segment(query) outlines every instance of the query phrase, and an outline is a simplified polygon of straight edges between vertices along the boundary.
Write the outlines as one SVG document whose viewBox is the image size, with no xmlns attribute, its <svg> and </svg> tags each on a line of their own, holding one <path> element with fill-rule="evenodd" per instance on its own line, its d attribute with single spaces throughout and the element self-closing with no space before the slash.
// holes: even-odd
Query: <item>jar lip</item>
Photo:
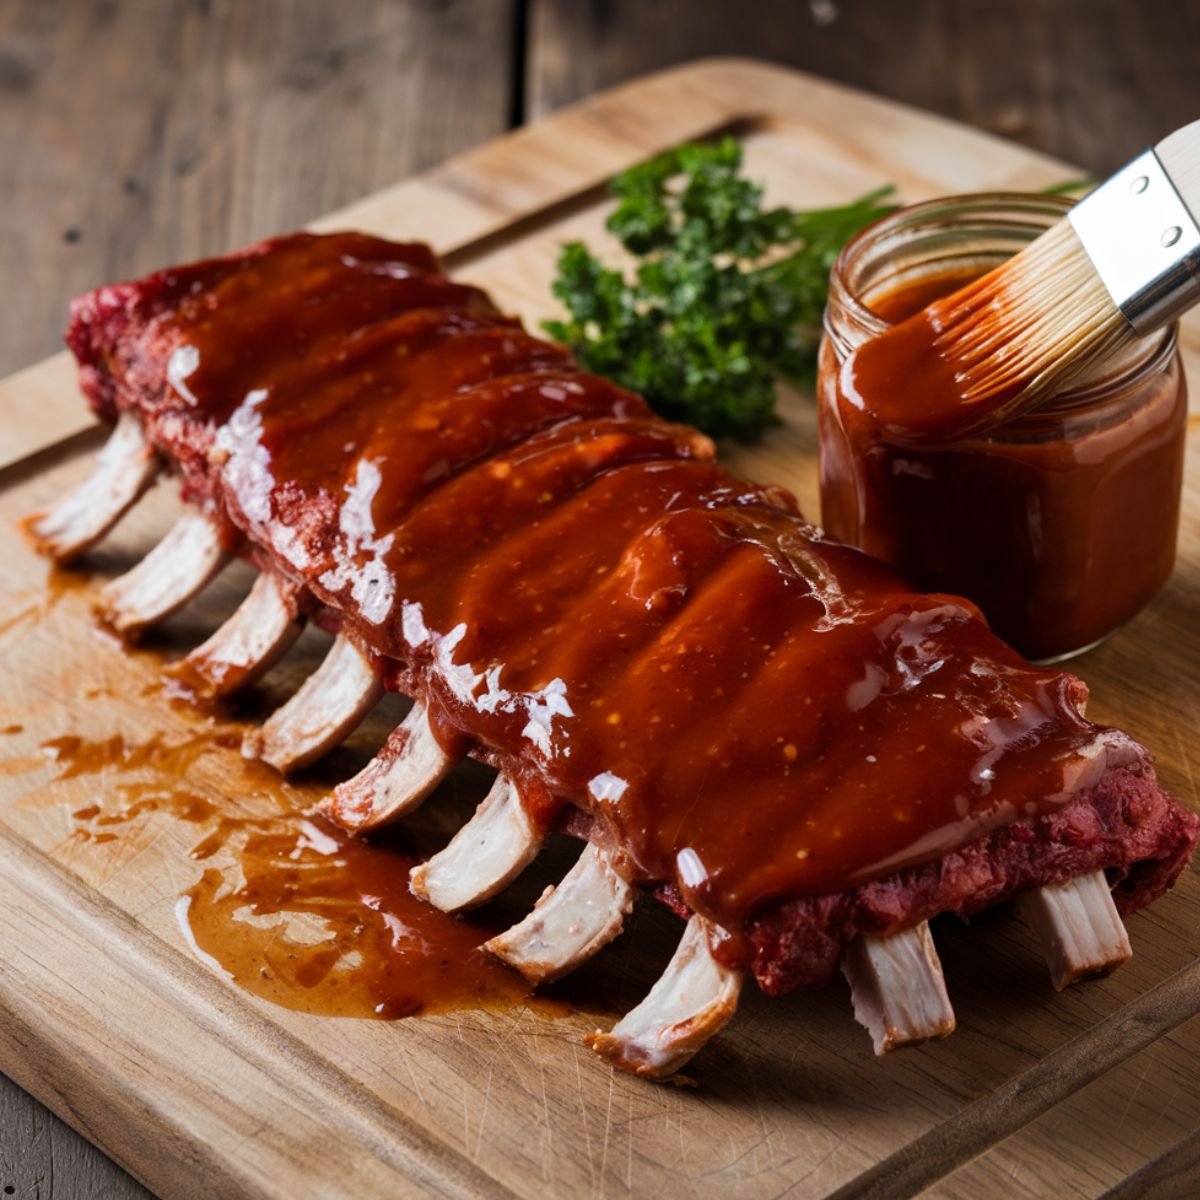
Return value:
<svg viewBox="0 0 1200 1200">
<path fill-rule="evenodd" d="M 944 210 L 963 215 L 997 209 L 1035 211 L 1040 207 L 1046 209 L 1046 215 L 1064 216 L 1076 202 L 1069 197 L 1031 193 L 997 191 L 980 193 L 964 193 L 935 198 L 904 206 L 880 217 L 857 233 L 842 247 L 831 269 L 831 280 L 841 283 L 849 272 L 857 256 L 881 236 Z M 854 314 L 877 332 L 884 332 L 891 324 L 865 305 L 849 288 L 842 285 L 840 298 Z"/>
<path fill-rule="evenodd" d="M 949 220 L 980 219 L 991 213 L 997 216 L 1039 215 L 1057 222 L 1077 203 L 1067 196 L 1043 193 L 996 191 L 950 195 L 919 202 L 882 216 L 848 240 L 831 268 L 830 295 L 869 336 L 881 334 L 893 325 L 869 308 L 846 282 L 861 255 L 881 238 L 911 228 L 914 233 L 937 228 L 933 218 L 943 215 Z M 1063 391 L 1035 412 L 1059 411 L 1096 402 L 1129 385 L 1136 376 L 1159 369 L 1176 349 L 1177 325 L 1171 325 L 1146 353 L 1112 373 Z"/>
</svg>

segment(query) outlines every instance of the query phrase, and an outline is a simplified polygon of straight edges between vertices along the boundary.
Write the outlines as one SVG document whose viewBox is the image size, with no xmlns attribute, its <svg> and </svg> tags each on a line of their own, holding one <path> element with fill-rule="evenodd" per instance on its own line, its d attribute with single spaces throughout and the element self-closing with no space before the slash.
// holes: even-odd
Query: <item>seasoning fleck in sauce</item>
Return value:
<svg viewBox="0 0 1200 1200">
<path fill-rule="evenodd" d="M 1001 824 L 1057 808 L 1104 769 L 1104 738 L 1078 714 L 1084 686 L 1067 674 L 1032 668 L 993 636 L 969 601 L 915 593 L 887 567 L 818 537 L 783 490 L 746 484 L 715 465 L 707 438 L 654 417 L 640 399 L 580 370 L 564 351 L 530 336 L 474 289 L 444 279 L 426 249 L 344 234 L 284 237 L 241 256 L 171 271 L 141 285 L 140 333 L 129 333 L 118 287 L 77 303 L 71 336 L 92 401 L 107 415 L 137 387 L 148 433 L 178 464 L 190 499 L 210 502 L 288 577 L 306 586 L 330 620 L 384 659 L 389 684 L 425 700 L 437 737 L 454 752 L 473 751 L 510 774 L 544 825 L 572 801 L 610 832 L 633 879 L 676 882 L 687 902 L 731 933 L 719 951 L 731 962 L 746 953 L 737 933 L 772 898 L 833 892 L 935 858 Z"/>
</svg>

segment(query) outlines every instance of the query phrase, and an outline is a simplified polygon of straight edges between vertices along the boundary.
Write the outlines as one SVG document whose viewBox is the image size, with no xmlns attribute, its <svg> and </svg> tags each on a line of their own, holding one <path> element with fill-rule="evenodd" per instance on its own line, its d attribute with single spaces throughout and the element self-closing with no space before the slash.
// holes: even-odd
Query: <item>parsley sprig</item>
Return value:
<svg viewBox="0 0 1200 1200">
<path fill-rule="evenodd" d="M 642 394 L 658 412 L 715 434 L 751 439 L 776 422 L 775 393 L 778 378 L 797 383 L 810 377 L 831 267 L 844 243 L 861 228 L 896 207 L 886 202 L 893 189 L 882 187 L 843 207 L 806 211 L 763 207 L 763 185 L 740 176 L 742 148 L 728 137 L 714 144 L 687 144 L 617 176 L 611 187 L 619 202 L 606 225 L 635 260 L 632 275 L 606 266 L 581 241 L 564 244 L 552 290 L 569 312 L 569 319 L 544 322 L 549 334 L 572 349 L 585 367 Z"/>
</svg>

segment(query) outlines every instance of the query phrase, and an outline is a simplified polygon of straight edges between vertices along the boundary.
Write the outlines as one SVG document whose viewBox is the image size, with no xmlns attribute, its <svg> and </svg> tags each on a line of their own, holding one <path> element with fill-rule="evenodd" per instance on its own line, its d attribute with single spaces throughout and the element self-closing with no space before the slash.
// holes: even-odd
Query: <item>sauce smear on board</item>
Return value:
<svg viewBox="0 0 1200 1200">
<path fill-rule="evenodd" d="M 237 882 L 219 867 L 208 867 L 179 908 L 197 948 L 224 968 L 240 986 L 280 1005 L 328 1015 L 397 1018 L 451 1009 L 504 1007 L 526 1001 L 531 988 L 478 947 L 497 930 L 483 930 L 477 923 L 450 918 L 415 898 L 408 889 L 408 873 L 421 859 L 397 846 L 384 846 L 349 837 L 329 826 L 306 819 L 290 821 L 288 829 L 249 833 L 236 852 Z"/>
<path fill-rule="evenodd" d="M 192 948 L 247 990 L 282 1006 L 315 1014 L 389 1019 L 460 1009 L 500 1009 L 532 1003 L 550 1014 L 564 1011 L 563 1004 L 530 1000 L 530 985 L 478 947 L 498 930 L 476 920 L 450 917 L 415 898 L 408 889 L 408 871 L 421 860 L 395 836 L 374 842 L 354 838 L 297 810 L 273 772 L 247 762 L 240 785 L 236 804 L 208 783 L 205 759 L 216 752 L 227 763 L 234 736 L 197 730 L 182 738 L 158 732 L 135 744 L 119 735 L 93 740 L 70 734 L 44 741 L 41 748 L 55 763 L 55 778 L 46 788 L 56 794 L 72 780 L 81 780 L 88 802 L 74 809 L 74 842 L 106 847 L 108 853 L 135 852 L 146 840 L 145 823 L 156 813 L 197 827 L 200 838 L 189 852 L 202 874 L 181 899 L 176 914 Z"/>
</svg>

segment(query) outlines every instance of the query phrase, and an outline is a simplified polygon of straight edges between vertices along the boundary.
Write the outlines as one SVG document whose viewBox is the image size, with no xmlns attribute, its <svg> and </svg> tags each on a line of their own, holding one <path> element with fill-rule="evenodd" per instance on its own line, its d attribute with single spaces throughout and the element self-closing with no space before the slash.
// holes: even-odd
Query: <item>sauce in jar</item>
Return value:
<svg viewBox="0 0 1200 1200">
<path fill-rule="evenodd" d="M 843 365 L 858 346 L 989 269 L 1060 216 L 1065 206 L 1049 198 L 999 196 L 934 202 L 888 217 L 849 245 L 834 270 L 819 381 L 823 524 L 830 535 L 892 563 L 923 589 L 962 593 L 980 605 L 996 632 L 1029 657 L 1049 661 L 1085 650 L 1134 616 L 1166 582 L 1174 564 L 1186 428 L 1186 392 L 1172 331 L 1140 343 L 1104 377 L 1058 395 L 1041 408 L 968 438 L 899 443 L 885 435 L 857 396 L 848 398 Z M 920 413 L 921 396 L 911 396 L 913 410 Z"/>
</svg>

